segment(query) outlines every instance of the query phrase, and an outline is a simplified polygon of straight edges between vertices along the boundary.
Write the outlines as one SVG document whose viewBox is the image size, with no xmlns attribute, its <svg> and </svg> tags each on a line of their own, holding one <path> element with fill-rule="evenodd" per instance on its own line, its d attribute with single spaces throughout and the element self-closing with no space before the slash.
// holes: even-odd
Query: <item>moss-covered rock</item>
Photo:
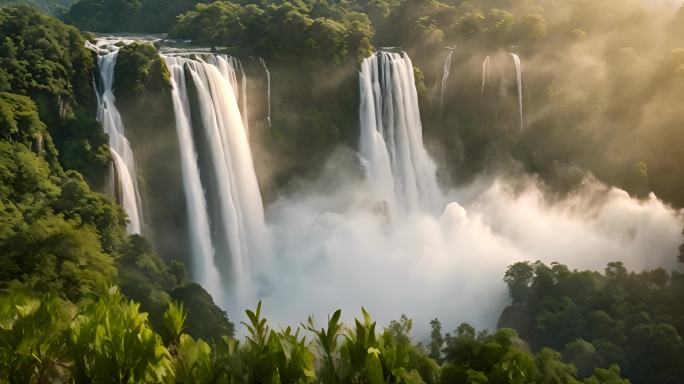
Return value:
<svg viewBox="0 0 684 384">
<path fill-rule="evenodd" d="M 171 87 L 169 71 L 156 49 L 152 44 L 144 43 L 134 43 L 125 46 L 120 49 L 117 59 L 114 77 L 115 81 L 114 88 L 117 97 L 123 99 L 142 96 L 146 93 L 159 93 L 170 91 Z"/>
</svg>

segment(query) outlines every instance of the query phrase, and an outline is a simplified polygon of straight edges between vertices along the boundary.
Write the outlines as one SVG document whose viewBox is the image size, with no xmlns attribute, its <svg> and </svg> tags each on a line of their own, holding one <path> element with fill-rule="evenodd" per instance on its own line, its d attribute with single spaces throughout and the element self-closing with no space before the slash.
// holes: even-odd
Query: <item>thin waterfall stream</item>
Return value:
<svg viewBox="0 0 684 384">
<path fill-rule="evenodd" d="M 88 47 L 96 52 L 100 81 L 100 86 L 94 85 L 98 103 L 97 120 L 101 122 L 104 130 L 109 138 L 109 147 L 114 162 L 116 194 L 129 220 L 127 227 L 129 233 L 141 234 L 142 216 L 141 201 L 138 189 L 136 168 L 133 153 L 129 141 L 125 135 L 124 125 L 116 105 L 116 99 L 114 95 L 114 73 L 120 46 L 115 43 L 126 42 L 119 40 L 101 39 L 95 44 L 88 43 Z"/>
</svg>

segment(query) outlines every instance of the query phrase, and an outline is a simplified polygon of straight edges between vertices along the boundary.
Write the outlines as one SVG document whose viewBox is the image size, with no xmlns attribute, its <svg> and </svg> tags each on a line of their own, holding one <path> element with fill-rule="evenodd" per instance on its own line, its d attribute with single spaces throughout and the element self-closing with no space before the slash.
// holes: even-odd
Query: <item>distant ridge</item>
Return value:
<svg viewBox="0 0 684 384">
<path fill-rule="evenodd" d="M 0 7 L 3 7 L 17 5 L 25 5 L 34 7 L 39 9 L 49 14 L 57 16 L 64 14 L 68 11 L 72 4 L 76 2 L 76 0 L 0 0 Z"/>
</svg>

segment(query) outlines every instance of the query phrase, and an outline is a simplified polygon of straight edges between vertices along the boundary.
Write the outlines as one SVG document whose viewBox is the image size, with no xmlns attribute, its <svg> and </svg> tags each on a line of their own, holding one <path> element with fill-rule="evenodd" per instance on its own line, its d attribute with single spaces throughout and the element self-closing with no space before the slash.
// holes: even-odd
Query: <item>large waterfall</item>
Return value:
<svg viewBox="0 0 684 384">
<path fill-rule="evenodd" d="M 250 290 L 250 261 L 262 255 L 267 242 L 262 202 L 255 173 L 245 125 L 238 103 L 238 91 L 235 74 L 240 65 L 226 55 L 168 55 L 164 58 L 171 72 L 173 90 L 172 95 L 181 154 L 182 172 L 190 223 L 190 234 L 193 256 L 192 275 L 194 280 L 202 284 L 222 305 L 229 305 L 246 296 Z"/>
<path fill-rule="evenodd" d="M 141 233 L 141 226 L 142 222 L 140 200 L 137 184 L 136 169 L 133 154 L 128 140 L 125 135 L 123 123 L 115 102 L 115 97 L 113 91 L 114 73 L 119 47 L 111 41 L 102 39 L 95 45 L 91 44 L 87 46 L 96 51 L 100 80 L 100 87 L 95 86 L 98 103 L 97 119 L 102 123 L 104 130 L 109 137 L 109 145 L 115 168 L 117 196 L 129 218 L 128 232 L 137 234 Z"/>
<path fill-rule="evenodd" d="M 360 76 L 361 103 L 360 108 L 360 121 L 361 125 L 360 144 L 361 156 L 366 160 L 370 180 L 377 197 L 387 204 L 390 212 L 415 212 L 421 210 L 435 211 L 440 209 L 441 193 L 436 180 L 436 167 L 423 146 L 422 129 L 412 62 L 406 53 L 379 52 L 363 61 Z"/>
</svg>

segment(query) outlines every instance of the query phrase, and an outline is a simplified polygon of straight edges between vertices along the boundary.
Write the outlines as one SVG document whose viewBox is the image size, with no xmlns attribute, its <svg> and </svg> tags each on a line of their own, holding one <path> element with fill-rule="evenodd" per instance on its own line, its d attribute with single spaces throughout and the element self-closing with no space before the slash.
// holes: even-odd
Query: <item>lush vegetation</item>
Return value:
<svg viewBox="0 0 684 384">
<path fill-rule="evenodd" d="M 536 351 L 547 346 L 562 351 L 564 358 L 576 366 L 581 376 L 589 374 L 595 367 L 619 364 L 626 376 L 635 383 L 678 383 L 684 375 L 684 342 L 681 336 L 684 332 L 684 274 L 676 272 L 670 274 L 662 269 L 630 274 L 620 262 L 610 263 L 603 274 L 589 271 L 570 271 L 565 265 L 521 262 L 510 266 L 504 279 L 509 287 L 512 303 L 501 315 L 499 326 L 514 328 Z"/>
<path fill-rule="evenodd" d="M 193 8 L 200 0 L 83 0 L 75 3 L 71 8 L 66 18 L 74 23 L 84 30 L 96 32 L 119 32 L 123 31 L 134 32 L 150 32 L 155 33 L 166 32 L 174 25 L 177 15 Z"/>
<path fill-rule="evenodd" d="M 683 206 L 681 178 L 672 177 L 684 157 L 679 124 L 683 117 L 675 101 L 684 97 L 684 81 L 682 77 L 684 8 L 677 11 L 630 0 L 568 1 L 452 0 L 393 0 L 363 1 L 307 0 L 287 1 L 235 0 L 231 1 L 173 2 L 167 10 L 186 8 L 162 28 L 173 36 L 228 50 L 246 61 L 249 56 L 265 58 L 271 67 L 273 81 L 272 120 L 275 133 L 265 129 L 255 139 L 279 160 L 260 159 L 271 172 L 261 178 L 267 191 L 272 184 L 277 188 L 293 175 L 316 171 L 319 158 L 341 143 L 354 146 L 357 135 L 356 64 L 376 47 L 399 46 L 409 52 L 416 67 L 427 144 L 436 160 L 450 165 L 442 176 L 445 181 L 461 183 L 491 168 L 519 164 L 526 171 L 538 174 L 559 191 L 567 191 L 589 174 L 641 196 L 651 191 L 675 205 Z M 106 30 L 158 30 L 154 23 L 144 23 L 145 29 L 130 28 L 125 21 L 135 19 L 151 1 L 82 0 L 71 9 L 77 26 L 86 27 L 88 23 Z M 520 134 L 513 69 L 508 50 L 521 54 L 524 68 L 525 130 Z M 440 100 L 442 68 L 447 52 L 444 47 L 455 47 L 443 108 Z M 257 82 L 251 95 L 257 100 L 264 100 L 263 72 L 257 60 L 249 63 L 251 78 Z M 489 84 L 481 94 L 481 64 L 486 56 L 491 56 Z M 257 102 L 250 115 L 265 125 L 265 106 Z M 303 144 L 315 150 L 304 158 L 294 147 Z M 110 24 L 105 21 L 114 14 L 125 15 Z M 150 17 L 164 14 L 151 9 Z M 585 79 L 578 88 L 577 78 Z"/>
<path fill-rule="evenodd" d="M 192 319 L 188 324 L 190 333 L 208 338 L 232 334 L 232 324 L 201 288 L 186 281 L 184 267 L 178 262 L 166 262 L 153 252 L 144 239 L 126 234 L 126 217 L 122 209 L 109 197 L 94 191 L 90 185 L 100 187 L 109 167 L 110 158 L 102 128 L 94 118 L 93 90 L 92 86 L 93 54 L 85 48 L 85 39 L 77 30 L 28 7 L 0 9 L 0 37 L 4 54 L 0 58 L 0 161 L 0 290 L 24 290 L 35 295 L 52 293 L 56 299 L 77 306 L 86 305 L 98 297 L 99 288 L 107 284 L 119 284 L 126 295 L 140 302 L 158 328 L 167 305 L 174 298 L 197 310 L 207 320 Z M 89 185 L 79 171 L 94 175 Z"/>
<path fill-rule="evenodd" d="M 312 60 L 329 65 L 341 62 L 348 57 L 358 61 L 370 55 L 372 48 L 373 29 L 367 15 L 348 8 L 343 5 L 330 5 L 323 2 L 285 2 L 279 3 L 267 1 L 260 2 L 246 1 L 240 2 L 218 1 L 209 4 L 199 3 L 195 9 L 181 16 L 171 32 L 171 36 L 191 38 L 197 43 L 218 46 L 234 47 L 238 53 L 263 57 L 270 61 L 297 61 Z"/>
<path fill-rule="evenodd" d="M 49 14 L 60 17 L 66 15 L 71 7 L 77 0 L 0 0 L 0 7 L 3 7 L 17 5 L 29 5 L 44 11 Z"/>
<path fill-rule="evenodd" d="M 96 64 L 81 32 L 29 7 L 0 8 L 0 383 L 88 382 L 101 383 L 616 383 L 673 383 L 684 377 L 684 276 L 659 270 L 629 274 L 620 263 L 610 264 L 604 273 L 568 270 L 567 266 L 519 263 L 510 267 L 505 277 L 513 303 L 503 311 L 498 332 L 477 332 L 466 323 L 444 336 L 440 322 L 433 320 L 431 344 L 422 345 L 411 338 L 412 321 L 404 317 L 380 330 L 366 312 L 350 326 L 342 325 L 339 310 L 321 327 L 310 319 L 297 328 L 271 329 L 258 308 L 248 314 L 245 342 L 234 339 L 234 326 L 201 287 L 187 281 L 175 239 L 138 237 L 125 234 L 126 214 L 102 191 L 111 160 L 106 136 L 94 118 L 93 72 Z M 266 193 L 290 180 L 293 174 L 311 172 L 338 144 L 354 145 L 358 123 L 356 77 L 357 63 L 377 46 L 403 46 L 414 58 L 427 141 L 435 157 L 452 165 L 450 177 L 462 180 L 494 165 L 518 163 L 565 191 L 589 172 L 640 195 L 651 190 L 682 206 L 682 178 L 674 177 L 684 157 L 681 132 L 682 110 L 676 103 L 684 97 L 684 8 L 661 21 L 659 12 L 643 9 L 626 0 L 517 2 L 500 0 L 276 1 L 228 1 L 82 0 L 72 7 L 68 19 L 85 30 L 166 32 L 242 56 L 251 80 L 249 96 L 262 94 L 265 84 L 259 57 L 267 59 L 273 81 L 272 127 L 265 122 L 265 105 L 250 105 L 253 139 L 270 153 L 255 151 L 258 166 L 274 172 L 260 175 Z M 136 43 L 121 50 L 116 71 L 116 93 L 136 150 L 143 188 L 159 206 L 178 207 L 182 197 L 163 192 L 178 174 L 170 118 L 168 72 L 153 46 Z M 505 49 L 519 51 L 525 63 L 526 129 L 520 135 Z M 444 109 L 436 97 L 446 46 L 456 46 Z M 502 74 L 480 95 L 481 61 L 491 54 L 494 72 Z M 186 218 L 169 208 L 149 221 L 171 227 Z M 576 79 L 582 76 L 593 85 L 578 90 Z M 163 165 L 150 159 L 167 158 Z"/>
<path fill-rule="evenodd" d="M 296 330 L 289 327 L 278 331 L 271 329 L 261 314 L 261 304 L 253 311 L 247 311 L 247 335 L 243 344 L 227 336 L 208 342 L 185 334 L 185 323 L 188 313 L 182 305 L 171 302 L 163 316 L 160 335 L 154 331 L 136 303 L 127 301 L 114 286 L 101 293 L 98 300 L 79 309 L 51 295 L 36 298 L 18 290 L 0 298 L 0 382 L 15 383 L 67 382 L 124 383 L 376 383 L 562 383 L 613 384 L 630 383 L 620 378 L 618 366 L 597 370 L 585 381 L 577 381 L 575 367 L 562 361 L 559 353 L 546 348 L 534 357 L 511 329 L 503 329 L 494 334 L 481 333 L 476 336 L 473 328 L 466 324 L 460 325 L 453 336 L 447 335 L 442 367 L 428 355 L 425 348 L 410 339 L 411 321 L 404 317 L 380 331 L 366 311 L 350 328 L 340 323 L 340 311 L 335 312 L 320 329 L 311 318 Z"/>
<path fill-rule="evenodd" d="M 91 75 L 94 68 L 94 58 L 84 45 L 84 39 L 79 31 L 29 7 L 18 7 L 0 9 L 0 91 L 31 97 L 36 106 L 39 117 L 45 124 L 61 155 L 58 160 L 64 169 L 77 170 L 93 183 L 100 183 L 110 160 L 106 144 L 107 138 L 98 128 L 92 112 L 95 106 Z"/>
</svg>

